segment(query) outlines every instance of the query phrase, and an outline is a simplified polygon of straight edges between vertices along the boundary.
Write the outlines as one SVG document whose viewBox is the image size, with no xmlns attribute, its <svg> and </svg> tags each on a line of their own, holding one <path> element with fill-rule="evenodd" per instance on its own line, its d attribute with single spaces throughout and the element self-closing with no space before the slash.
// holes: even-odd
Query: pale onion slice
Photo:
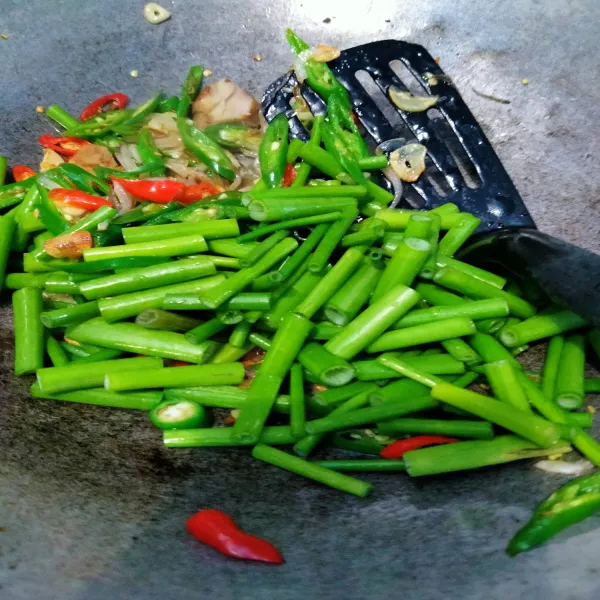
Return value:
<svg viewBox="0 0 600 600">
<path fill-rule="evenodd" d="M 396 207 L 400 201 L 402 197 L 403 191 L 403 185 L 396 172 L 389 166 L 382 170 L 383 175 L 389 180 L 392 186 L 394 193 L 394 198 L 390 205 Z"/>
<path fill-rule="evenodd" d="M 129 149 L 133 158 L 136 162 L 138 164 L 142 164 L 142 160 L 139 151 L 137 147 L 137 144 L 128 144 Z"/>
<path fill-rule="evenodd" d="M 89 231 L 80 231 L 76 233 L 54 237 L 48 240 L 44 243 L 44 250 L 51 256 L 55 258 L 68 258 L 73 259 L 81 257 L 84 249 L 91 248 L 93 244 L 93 240 Z"/>
<path fill-rule="evenodd" d="M 158 24 L 163 22 L 169 19 L 171 15 L 169 11 L 168 11 L 158 4 L 153 2 L 149 2 L 144 7 L 144 16 L 147 21 L 152 24 Z"/>
<path fill-rule="evenodd" d="M 422 112 L 436 105 L 439 100 L 439 96 L 435 95 L 427 96 L 417 96 L 408 91 L 403 91 L 393 86 L 388 89 L 389 97 L 396 107 L 405 112 Z"/>
<path fill-rule="evenodd" d="M 570 462 L 558 460 L 541 460 L 534 464 L 534 467 L 541 470 L 549 473 L 579 476 L 594 469 L 593 463 L 587 460 L 581 460 L 574 462 Z"/>
<path fill-rule="evenodd" d="M 168 112 L 164 113 L 153 113 L 150 118 L 145 127 L 149 129 L 153 132 L 162 135 L 178 134 L 178 130 L 176 120 L 176 116 L 174 112 Z"/>
<path fill-rule="evenodd" d="M 425 169 L 425 162 L 426 150 L 425 146 L 415 143 L 411 143 L 405 145 L 391 153 L 389 157 L 390 166 L 402 181 L 413 183 L 417 181 Z"/>
<path fill-rule="evenodd" d="M 192 167 L 187 166 L 187 161 L 179 159 L 168 159 L 165 163 L 168 169 L 169 169 L 179 176 L 187 179 L 208 181 L 206 173 L 206 167 L 203 165 Z"/>
<path fill-rule="evenodd" d="M 48 190 L 56 189 L 57 188 L 61 188 L 61 185 L 56 182 L 52 180 L 47 176 L 40 174 L 37 179 L 38 183 Z"/>
<path fill-rule="evenodd" d="M 130 145 L 126 144 L 122 144 L 119 148 L 114 155 L 120 165 L 126 170 L 135 170 L 138 166 L 134 158 Z"/>
<path fill-rule="evenodd" d="M 110 198 L 114 208 L 117 209 L 119 215 L 123 215 L 131 210 L 135 207 L 135 200 L 118 181 L 112 180 L 113 192 Z"/>
</svg>

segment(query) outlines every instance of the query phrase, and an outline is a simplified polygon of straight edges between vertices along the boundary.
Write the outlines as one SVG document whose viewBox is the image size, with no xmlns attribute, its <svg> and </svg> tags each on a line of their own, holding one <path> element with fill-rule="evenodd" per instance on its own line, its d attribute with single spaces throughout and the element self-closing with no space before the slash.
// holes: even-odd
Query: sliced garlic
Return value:
<svg viewBox="0 0 600 600">
<path fill-rule="evenodd" d="M 411 143 L 405 145 L 391 153 L 389 158 L 390 166 L 402 181 L 409 182 L 416 182 L 425 169 L 425 162 L 426 150 L 425 146 L 415 143 Z"/>
<path fill-rule="evenodd" d="M 322 44 L 318 44 L 312 51 L 310 56 L 313 61 L 323 63 L 329 62 L 338 58 L 341 54 L 340 49 L 332 46 Z"/>
<path fill-rule="evenodd" d="M 73 259 L 81 257 L 84 249 L 88 249 L 92 247 L 93 243 L 92 237 L 90 233 L 86 231 L 81 231 L 74 233 L 60 236 L 49 239 L 44 244 L 44 250 L 51 256 L 55 258 L 69 258 Z"/>
<path fill-rule="evenodd" d="M 153 2 L 149 2 L 144 7 L 144 16 L 146 20 L 152 24 L 158 24 L 163 22 L 169 19 L 171 15 L 170 12 L 165 9 L 158 4 Z"/>
<path fill-rule="evenodd" d="M 440 97 L 436 95 L 426 96 L 417 96 L 407 91 L 402 91 L 395 87 L 389 87 L 389 95 L 392 102 L 401 110 L 408 112 L 422 112 L 436 105 Z"/>
</svg>

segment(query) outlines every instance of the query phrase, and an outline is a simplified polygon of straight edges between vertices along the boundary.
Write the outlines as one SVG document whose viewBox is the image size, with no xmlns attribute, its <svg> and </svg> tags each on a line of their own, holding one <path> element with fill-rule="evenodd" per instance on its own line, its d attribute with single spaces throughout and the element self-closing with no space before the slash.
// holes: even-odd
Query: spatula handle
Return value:
<svg viewBox="0 0 600 600">
<path fill-rule="evenodd" d="M 600 327 L 600 303 L 598 299 L 600 292 L 600 256 L 582 248 L 536 230 L 525 229 L 508 229 L 484 235 L 460 253 L 460 259 L 475 263 L 494 263 L 501 264 L 526 281 L 535 283 L 551 301 L 560 306 L 570 309 L 591 321 L 596 326 Z"/>
</svg>

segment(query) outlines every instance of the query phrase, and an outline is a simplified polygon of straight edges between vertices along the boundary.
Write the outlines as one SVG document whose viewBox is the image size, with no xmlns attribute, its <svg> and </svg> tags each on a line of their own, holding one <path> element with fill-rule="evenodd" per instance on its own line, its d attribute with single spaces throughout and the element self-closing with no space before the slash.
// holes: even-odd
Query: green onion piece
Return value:
<svg viewBox="0 0 600 600">
<path fill-rule="evenodd" d="M 171 367 L 155 369 L 139 369 L 135 371 L 107 373 L 104 380 L 105 388 L 112 391 L 123 391 L 141 389 L 203 386 L 232 385 L 240 384 L 244 380 L 245 374 L 243 365 L 239 362 L 230 363 L 193 366 Z"/>
<path fill-rule="evenodd" d="M 510 348 L 519 346 L 548 337 L 561 334 L 574 329 L 578 329 L 589 324 L 589 322 L 572 311 L 566 310 L 553 312 L 549 314 L 537 315 L 535 316 L 510 326 L 504 327 L 499 337 L 503 344 Z"/>
<path fill-rule="evenodd" d="M 443 383 L 434 387 L 431 393 L 434 398 L 483 418 L 527 439 L 536 444 L 543 447 L 548 447 L 558 441 L 562 432 L 559 426 L 534 415 L 524 412 L 504 403 L 471 391 L 458 388 L 450 384 Z"/>
<path fill-rule="evenodd" d="M 199 447 L 227 447 L 248 445 L 233 438 L 233 429 L 228 427 L 212 427 L 214 428 L 195 429 L 165 430 L 163 436 L 164 446 L 172 448 Z M 286 445 L 294 443 L 294 437 L 289 426 L 269 426 L 262 429 L 260 440 L 263 443 L 267 443 L 270 445 Z"/>
<path fill-rule="evenodd" d="M 306 413 L 304 387 L 304 380 L 302 367 L 299 363 L 295 363 L 291 368 L 290 381 L 290 426 L 293 437 L 299 438 L 304 435 L 304 431 L 306 418 Z"/>
<path fill-rule="evenodd" d="M 582 334 L 572 334 L 565 339 L 560 358 L 556 379 L 554 393 L 554 401 L 562 408 L 568 410 L 573 410 L 582 407 L 584 400 L 585 338 Z"/>
<path fill-rule="evenodd" d="M 479 439 L 491 439 L 494 437 L 493 428 L 491 424 L 485 421 L 448 420 L 432 419 L 414 418 L 397 418 L 378 424 L 377 428 L 380 433 L 387 434 L 396 434 L 401 433 L 443 435 L 457 437 Z"/>
<path fill-rule="evenodd" d="M 359 480 L 316 465 L 299 458 L 263 444 L 259 444 L 253 448 L 252 455 L 253 457 L 278 467 L 295 473 L 314 480 L 339 490 L 347 492 L 360 497 L 366 497 L 370 492 L 372 488 L 371 484 Z"/>
<path fill-rule="evenodd" d="M 134 373 L 144 369 L 159 369 L 163 367 L 163 362 L 160 358 L 142 357 L 111 360 L 80 365 L 72 363 L 61 367 L 41 368 L 37 370 L 37 379 L 40 389 L 44 392 L 55 394 L 80 389 L 103 387 L 106 374 L 130 371 Z"/>
<path fill-rule="evenodd" d="M 148 411 L 152 409 L 160 403 L 162 394 L 158 391 L 150 391 L 122 393 L 107 391 L 102 388 L 84 389 L 58 393 L 51 393 L 40 390 L 38 383 L 33 383 L 31 390 L 31 395 L 35 398 L 43 398 L 69 402 L 88 404 L 108 407 Z"/>
<path fill-rule="evenodd" d="M 313 290 L 295 309 L 298 313 L 309 319 L 313 317 L 318 310 L 337 292 L 347 279 L 356 269 L 362 260 L 364 249 L 354 248 L 350 248 L 344 252 L 342 256 L 329 272 L 325 274 Z M 325 240 L 329 232 L 323 239 Z"/>
<path fill-rule="evenodd" d="M 69 333 L 70 339 L 82 343 L 91 343 L 102 347 L 144 354 L 148 356 L 167 358 L 193 363 L 201 363 L 207 359 L 207 348 L 189 343 L 182 334 L 168 331 L 146 329 L 136 324 L 123 322 L 107 324 L 102 318 L 95 318 L 75 326 Z"/>
<path fill-rule="evenodd" d="M 156 308 L 154 309 L 148 309 L 144 310 L 136 316 L 135 323 L 148 329 L 155 329 L 179 332 L 185 332 L 201 324 L 198 320 L 171 312 Z"/>
<path fill-rule="evenodd" d="M 41 289 L 26 287 L 14 292 L 12 299 L 15 345 L 14 371 L 16 375 L 31 373 L 43 367 L 44 361 L 44 331 L 40 317 L 43 303 Z"/>
<path fill-rule="evenodd" d="M 313 325 L 310 321 L 299 314 L 289 313 L 283 320 L 272 341 L 271 346 L 266 355 L 250 390 L 247 405 L 243 407 L 234 426 L 234 438 L 244 441 L 258 441 L 262 429 L 269 415 L 282 382 L 300 351 Z"/>
<path fill-rule="evenodd" d="M 384 331 L 415 305 L 419 298 L 418 293 L 404 285 L 399 284 L 388 291 L 376 302 L 361 313 L 326 344 L 326 349 L 332 353 L 348 360 L 352 358 L 368 346 L 368 352 L 372 346 L 385 337 Z"/>
<path fill-rule="evenodd" d="M 475 333 L 475 326 L 472 320 L 465 317 L 455 317 L 435 322 L 391 331 L 383 334 L 367 348 L 367 352 L 372 353 L 403 348 L 438 341 L 460 337 Z"/>
<path fill-rule="evenodd" d="M 403 456 L 408 474 L 412 477 L 424 476 L 457 471 L 475 469 L 497 464 L 530 458 L 563 454 L 571 451 L 571 446 L 563 442 L 559 442 L 547 448 L 540 448 L 535 446 L 529 441 L 520 437 L 511 435 L 505 435 L 489 440 L 466 441 L 457 443 L 440 445 L 406 452 Z"/>
<path fill-rule="evenodd" d="M 431 246 L 428 241 L 417 238 L 409 238 L 405 237 L 400 243 L 387 265 L 370 300 L 373 303 L 394 287 L 401 284 L 410 286 L 417 275 L 421 270 L 431 250 Z"/>
<path fill-rule="evenodd" d="M 500 298 L 504 299 L 509 305 L 510 313 L 518 317 L 526 319 L 533 316 L 536 311 L 535 307 L 521 298 L 503 290 L 497 288 L 465 273 L 449 267 L 445 267 L 436 272 L 434 279 L 435 282 L 465 295 L 473 299 Z"/>
<path fill-rule="evenodd" d="M 509 361 L 504 360 L 490 363 L 484 365 L 484 370 L 492 389 L 494 395 L 497 399 L 509 404 L 522 411 L 527 412 L 531 412 L 527 396 L 520 383 L 519 372 Z"/>
<path fill-rule="evenodd" d="M 311 464 L 335 471 L 340 472 L 369 471 L 377 472 L 400 471 L 406 471 L 406 466 L 403 460 L 377 459 L 347 459 L 345 460 L 336 460 L 314 461 Z"/>
</svg>

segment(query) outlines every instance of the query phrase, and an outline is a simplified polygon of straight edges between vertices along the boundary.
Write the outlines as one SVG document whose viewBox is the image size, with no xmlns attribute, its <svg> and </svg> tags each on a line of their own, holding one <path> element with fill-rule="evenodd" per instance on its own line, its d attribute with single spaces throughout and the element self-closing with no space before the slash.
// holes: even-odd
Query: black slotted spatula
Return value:
<svg viewBox="0 0 600 600">
<path fill-rule="evenodd" d="M 536 285 L 556 304 L 570 308 L 600 326 L 600 304 L 596 301 L 600 287 L 600 256 L 538 231 L 523 201 L 487 138 L 449 78 L 422 46 L 395 40 L 384 40 L 345 50 L 330 66 L 335 75 L 348 90 L 356 113 L 373 145 L 395 139 L 423 144 L 427 149 L 426 170 L 415 184 L 405 184 L 402 204 L 430 209 L 450 201 L 480 218 L 481 224 L 471 244 L 461 252 L 460 258 L 474 263 L 500 263 L 523 280 Z M 290 115 L 291 136 L 306 140 L 309 135 L 290 107 L 294 86 L 299 85 L 293 72 L 289 72 L 268 87 L 261 103 L 267 121 L 282 113 Z M 433 110 L 415 113 L 402 112 L 389 100 L 388 91 L 391 86 L 407 91 L 414 81 L 419 82 L 425 93 L 439 95 L 439 101 Z M 305 85 L 300 85 L 302 94 L 315 114 L 323 113 L 325 106 L 320 97 Z M 403 64 L 410 80 L 398 76 L 395 64 Z"/>
</svg>

